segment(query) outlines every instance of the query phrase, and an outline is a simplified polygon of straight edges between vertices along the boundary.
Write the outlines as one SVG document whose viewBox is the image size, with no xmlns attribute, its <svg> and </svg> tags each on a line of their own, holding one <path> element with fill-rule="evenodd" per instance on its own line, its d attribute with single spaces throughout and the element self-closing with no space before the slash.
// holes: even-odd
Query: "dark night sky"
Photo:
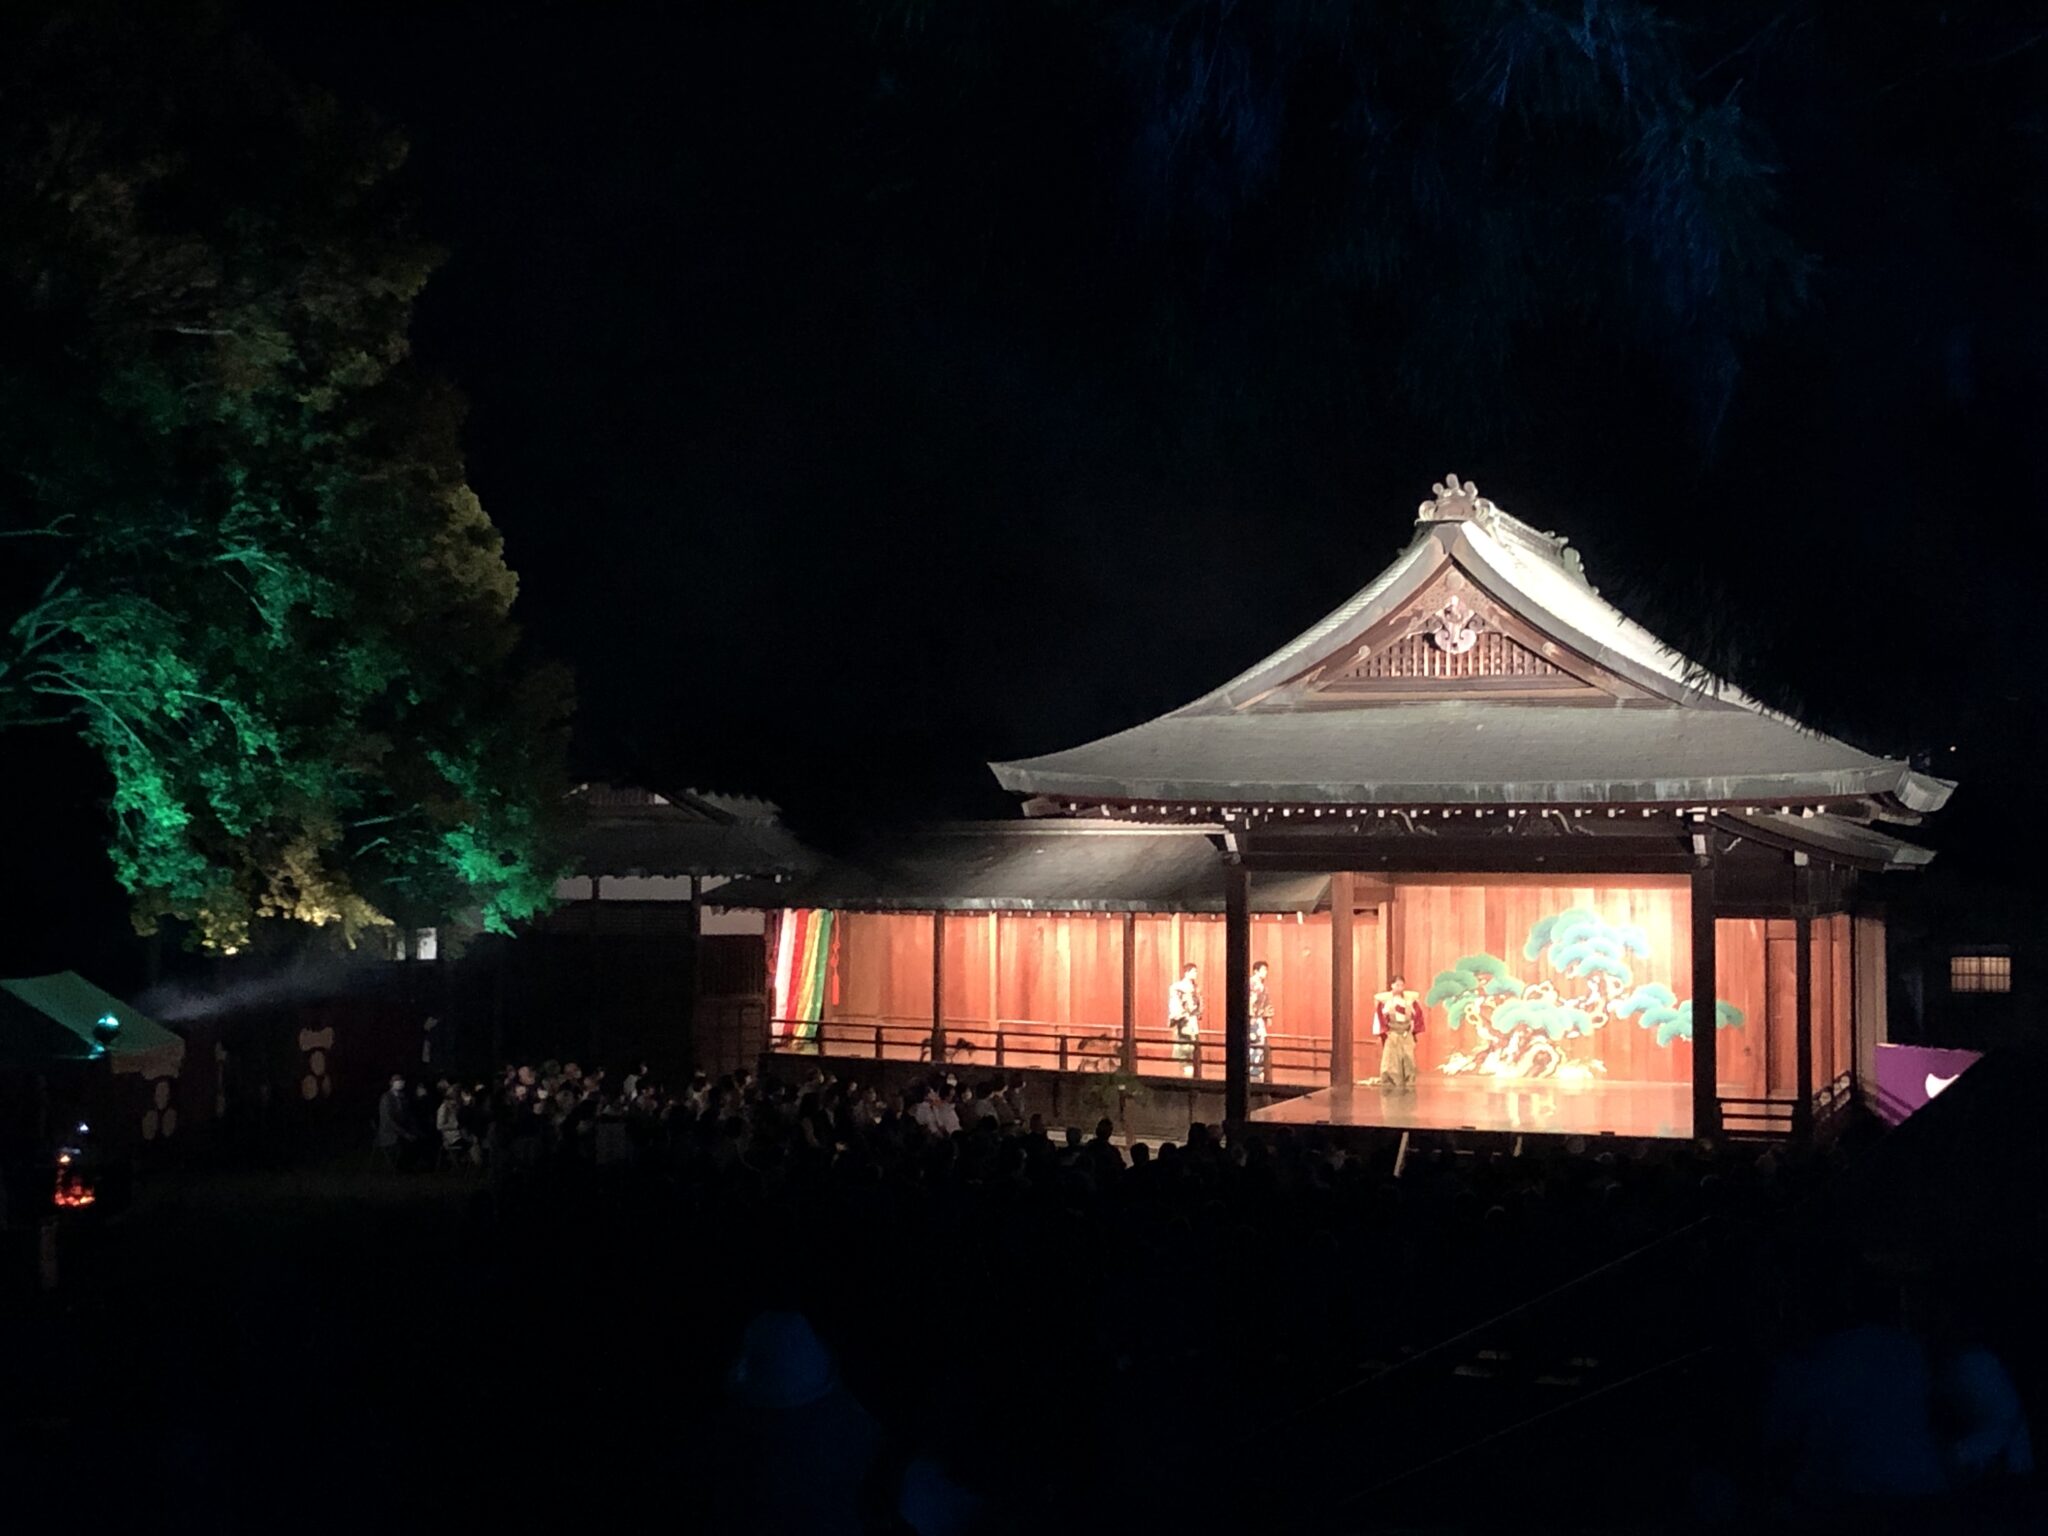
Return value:
<svg viewBox="0 0 2048 1536">
<path fill-rule="evenodd" d="M 1398 550 L 1431 480 L 1456 469 L 1515 514 L 1572 536 L 1597 583 L 1673 640 L 1734 636 L 1751 687 L 1803 701 L 1806 716 L 1881 751 L 1923 751 L 1968 780 L 1938 841 L 1989 869 L 2017 850 L 1993 832 L 2040 759 L 2035 536 L 2043 503 L 2043 189 L 2048 53 L 2008 8 L 1959 6 L 1881 22 L 1863 5 L 1728 6 L 1697 91 L 1737 99 L 1771 140 L 1782 229 L 1813 261 L 1807 300 L 1722 359 L 1683 334 L 1660 343 L 1551 319 L 1501 339 L 1509 360 L 1496 396 L 1429 400 L 1370 324 L 1327 315 L 1285 231 L 1320 195 L 1313 78 L 1290 78 L 1268 101 L 1276 168 L 1256 204 L 1146 240 L 1128 168 L 1154 128 L 1147 106 L 1076 86 L 1073 38 L 1000 20 L 1055 8 L 730 2 L 689 5 L 250 0 L 242 15 L 286 67 L 406 126 L 424 225 L 451 253 L 418 311 L 418 355 L 469 395 L 472 479 L 506 536 L 531 641 L 577 670 L 582 772 L 764 792 L 822 831 L 866 815 L 1003 812 L 984 760 L 1066 746 L 1180 704 L 1324 614 Z M 1484 210 L 1449 207 L 1444 239 L 1482 241 Z"/>
<path fill-rule="evenodd" d="M 250 18 L 288 66 L 409 127 L 426 224 L 452 253 L 419 312 L 420 354 L 470 395 L 473 478 L 507 537 L 533 639 L 577 668 L 585 770 L 765 790 L 818 817 L 853 799 L 895 810 L 1002 811 L 983 760 L 1063 746 L 1182 703 L 1328 611 L 1398 549 L 1430 481 L 1455 468 L 1525 519 L 1572 535 L 1596 580 L 1684 642 L 1688 607 L 1727 607 L 1764 688 L 1784 686 L 1818 719 L 1885 751 L 1967 747 L 1973 781 L 2002 783 L 2036 736 L 2026 544 L 2043 507 L 2043 185 L 2048 52 L 1991 6 L 1880 27 L 1865 6 L 1756 8 L 1734 41 L 1749 50 L 1707 90 L 1738 89 L 1775 141 L 1784 226 L 1816 262 L 1809 301 L 1745 350 L 1726 418 L 1711 444 L 1653 360 L 1552 332 L 1522 339 L 1504 412 L 1412 409 L 1368 336 L 1313 356 L 1274 355 L 1237 322 L 1263 313 L 1294 270 L 1239 226 L 1181 241 L 1220 260 L 1166 366 L 1148 329 L 1155 251 L 1132 254 L 1103 173 L 1144 127 L 1077 95 L 1058 38 L 985 32 L 987 104 L 957 102 L 911 73 L 944 74 L 945 49 L 876 45 L 889 7 L 769 4 L 352 4 L 255 6 Z M 892 157 L 870 108 L 882 92 L 916 97 L 904 132 L 935 142 Z M 891 176 L 917 182 L 878 219 L 861 216 Z"/>
</svg>

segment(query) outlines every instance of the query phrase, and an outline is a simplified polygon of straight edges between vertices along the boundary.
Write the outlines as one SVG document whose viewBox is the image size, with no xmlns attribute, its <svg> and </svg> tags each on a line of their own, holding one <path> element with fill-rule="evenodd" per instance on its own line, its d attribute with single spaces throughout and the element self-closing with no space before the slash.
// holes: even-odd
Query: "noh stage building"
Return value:
<svg viewBox="0 0 2048 1536">
<path fill-rule="evenodd" d="M 861 863 L 829 862 L 786 885 L 733 892 L 732 904 L 769 907 L 769 1048 L 827 1056 L 944 1062 L 964 1081 L 997 1070 L 1118 1073 L 1160 1092 L 1221 1092 L 1224 1115 L 1256 1122 L 1651 1136 L 1806 1133 L 1849 1101 L 1885 1031 L 1884 929 L 1861 877 L 1923 865 L 1931 855 L 1893 832 L 1943 805 L 1952 785 L 1807 729 L 1698 669 L 1601 598 L 1562 539 L 1522 524 L 1452 477 L 1422 507 L 1412 542 L 1367 588 L 1277 652 L 1185 707 L 1101 741 L 992 767 L 1026 812 L 1021 822 L 944 827 Z"/>
</svg>

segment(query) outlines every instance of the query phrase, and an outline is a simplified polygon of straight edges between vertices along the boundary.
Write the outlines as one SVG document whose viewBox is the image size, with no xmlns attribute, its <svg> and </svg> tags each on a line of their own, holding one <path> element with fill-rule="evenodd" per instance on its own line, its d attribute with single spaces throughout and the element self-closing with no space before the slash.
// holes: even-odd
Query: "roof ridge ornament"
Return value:
<svg viewBox="0 0 2048 1536">
<path fill-rule="evenodd" d="M 1418 512 L 1418 522 L 1441 522 L 1470 521 L 1489 527 L 1500 514 L 1500 509 L 1491 502 L 1478 494 L 1476 483 L 1462 480 L 1453 472 L 1433 486 L 1434 498 L 1421 503 Z"/>
<path fill-rule="evenodd" d="M 1549 553 L 1568 574 L 1597 596 L 1599 590 L 1586 575 L 1580 551 L 1570 546 L 1568 538 L 1551 530 L 1538 530 L 1521 524 L 1494 503 L 1479 494 L 1475 482 L 1463 481 L 1454 472 L 1433 486 L 1434 498 L 1419 504 L 1418 523 L 1471 522 L 1497 537 L 1510 535 L 1549 546 Z"/>
</svg>

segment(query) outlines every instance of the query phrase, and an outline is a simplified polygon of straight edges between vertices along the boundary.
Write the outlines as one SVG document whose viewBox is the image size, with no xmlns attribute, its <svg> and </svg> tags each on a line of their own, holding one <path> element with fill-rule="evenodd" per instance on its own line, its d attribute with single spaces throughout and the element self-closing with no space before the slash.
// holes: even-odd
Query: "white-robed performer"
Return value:
<svg viewBox="0 0 2048 1536">
<path fill-rule="evenodd" d="M 1180 977 L 1169 989 L 1167 1023 L 1174 1036 L 1173 1056 L 1183 1064 L 1183 1076 L 1193 1077 L 1194 1073 L 1202 1002 L 1197 982 L 1198 968 L 1191 962 L 1183 965 Z"/>
</svg>

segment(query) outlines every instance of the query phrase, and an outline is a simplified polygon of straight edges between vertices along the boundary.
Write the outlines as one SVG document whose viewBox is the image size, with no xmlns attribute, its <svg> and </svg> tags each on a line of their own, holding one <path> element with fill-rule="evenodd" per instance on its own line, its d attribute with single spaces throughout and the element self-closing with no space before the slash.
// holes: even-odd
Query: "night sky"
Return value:
<svg viewBox="0 0 2048 1536">
<path fill-rule="evenodd" d="M 1322 616 L 1407 542 L 1415 506 L 1452 469 L 1525 521 L 1570 535 L 1601 588 L 1680 646 L 1738 660 L 1740 682 L 1859 742 L 1965 778 L 1935 840 L 1978 871 L 2024 856 L 2040 736 L 2036 615 L 2043 462 L 2048 45 L 2008 9 L 1802 5 L 1718 7 L 1684 55 L 1690 90 L 1740 113 L 1777 170 L 1770 223 L 1805 275 L 1802 290 L 1735 335 L 1693 310 L 1634 325 L 1669 273 L 1612 259 L 1633 227 L 1613 209 L 1631 168 L 1542 133 L 1413 194 L 1417 232 L 1399 275 L 1363 300 L 1332 275 L 1360 131 L 1397 145 L 1457 134 L 1490 40 L 1416 23 L 1386 60 L 1284 37 L 1263 7 L 1089 7 L 925 4 L 250 3 L 242 17 L 287 68 L 407 127 L 422 223 L 450 254 L 417 313 L 418 356 L 469 396 L 472 479 L 506 538 L 532 646 L 575 667 L 581 774 L 770 794 L 816 836 L 921 815 L 1006 813 L 984 761 L 1067 746 L 1183 703 Z M 1467 301 L 1471 275 L 1535 260 L 1494 217 L 1525 201 L 1573 231 L 1581 255 L 1527 279 L 1535 307 Z M 1208 70 L 1218 112 L 1189 124 L 1190 77 Z"/>
</svg>

